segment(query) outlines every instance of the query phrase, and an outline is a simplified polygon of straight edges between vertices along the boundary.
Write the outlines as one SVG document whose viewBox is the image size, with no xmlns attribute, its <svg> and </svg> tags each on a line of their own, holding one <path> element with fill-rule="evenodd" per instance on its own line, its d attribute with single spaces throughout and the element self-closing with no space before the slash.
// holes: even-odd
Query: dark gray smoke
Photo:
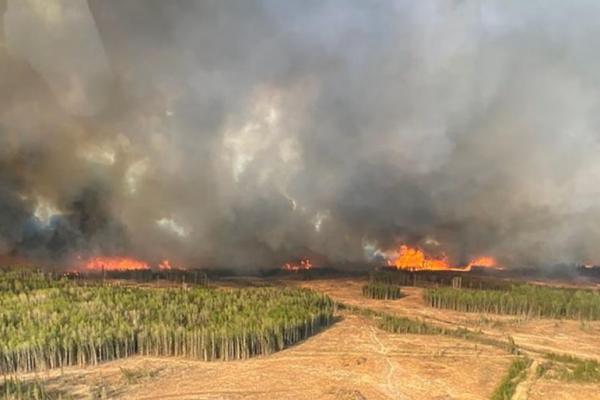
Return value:
<svg viewBox="0 0 600 400">
<path fill-rule="evenodd" d="M 95 254 L 128 254 L 155 261 L 166 257 L 189 266 L 271 267 L 306 255 L 337 264 L 369 261 L 373 255 L 404 243 L 417 244 L 434 253 L 446 252 L 457 265 L 475 256 L 490 255 L 511 266 L 600 261 L 600 210 L 596 201 L 600 185 L 598 90 L 600 67 L 595 44 L 600 33 L 600 3 L 589 1 L 317 1 L 235 0 L 230 1 L 96 0 L 82 1 L 8 0 L 0 44 L 0 253 L 55 260 Z"/>
</svg>

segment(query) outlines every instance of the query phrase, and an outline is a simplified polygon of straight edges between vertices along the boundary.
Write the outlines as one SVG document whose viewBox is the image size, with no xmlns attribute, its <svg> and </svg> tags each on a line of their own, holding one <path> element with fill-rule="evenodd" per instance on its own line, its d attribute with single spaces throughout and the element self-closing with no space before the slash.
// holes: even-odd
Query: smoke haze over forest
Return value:
<svg viewBox="0 0 600 400">
<path fill-rule="evenodd" d="M 3 17 L 0 35 L 0 254 L 63 262 L 79 255 L 126 254 L 154 261 L 167 257 L 180 264 L 248 268 L 276 266 L 290 259 L 311 256 L 333 264 L 369 262 L 379 253 L 406 243 L 448 255 L 456 265 L 481 255 L 491 255 L 507 266 L 600 262 L 600 118 L 599 107 L 600 63 L 596 42 L 600 34 L 600 3 L 592 1 L 380 1 L 172 0 L 82 1 L 0 0 Z"/>
</svg>

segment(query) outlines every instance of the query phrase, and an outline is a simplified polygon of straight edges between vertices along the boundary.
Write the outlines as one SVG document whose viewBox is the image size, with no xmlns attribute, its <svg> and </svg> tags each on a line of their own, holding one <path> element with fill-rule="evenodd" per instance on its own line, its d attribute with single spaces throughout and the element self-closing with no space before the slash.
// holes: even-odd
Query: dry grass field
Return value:
<svg viewBox="0 0 600 400">
<path fill-rule="evenodd" d="M 541 359 L 544 353 L 568 354 L 578 357 L 600 359 L 600 321 L 584 321 L 541 319 L 525 319 L 521 317 L 459 312 L 427 307 L 422 299 L 422 289 L 409 287 L 402 289 L 406 296 L 399 300 L 372 300 L 361 296 L 361 288 L 367 280 L 353 279 L 335 281 L 324 280 L 300 282 L 301 286 L 311 288 L 328 294 L 336 301 L 355 306 L 382 311 L 390 314 L 418 319 L 440 326 L 451 327 L 463 327 L 473 330 L 480 330 L 484 335 L 501 340 L 511 337 L 522 351 L 535 360 Z M 575 383 L 545 379 L 535 379 L 535 370 L 531 375 L 514 396 L 523 399 L 600 399 L 600 384 Z M 502 377 L 502 372 L 496 376 L 496 381 L 500 381 Z M 440 337 L 431 337 L 432 341 L 437 341 Z"/>
<path fill-rule="evenodd" d="M 489 399 L 515 357 L 504 349 L 463 339 L 438 335 L 395 334 L 378 329 L 373 320 L 345 309 L 338 312 L 337 322 L 322 332 L 292 347 L 272 355 L 240 361 L 222 362 L 203 362 L 180 358 L 133 357 L 86 368 L 66 368 L 37 374 L 37 379 L 44 381 L 49 389 L 56 390 L 76 399 L 113 398 L 120 399 L 367 399 Z M 600 399 L 600 385 L 595 383 L 568 382 L 537 376 L 535 369 L 542 362 L 544 353 L 551 352 L 600 359 L 600 348 L 596 339 L 600 336 L 600 322 L 587 322 L 538 319 L 529 320 L 506 316 L 465 313 L 429 308 L 423 303 L 420 288 L 402 288 L 406 296 L 398 300 L 373 300 L 362 297 L 361 288 L 367 279 L 350 279 L 295 281 L 232 281 L 218 285 L 223 288 L 267 284 L 301 286 L 325 293 L 338 302 L 354 306 L 422 320 L 437 326 L 480 330 L 484 335 L 502 340 L 512 337 L 521 351 L 533 360 L 525 380 L 519 384 L 513 399 Z"/>
<path fill-rule="evenodd" d="M 310 288 L 326 293 L 336 301 L 351 305 L 387 312 L 395 315 L 421 319 L 436 325 L 451 327 L 464 327 L 472 329 L 481 329 L 486 335 L 500 339 L 505 339 L 510 335 L 519 346 L 534 352 L 547 352 L 566 353 L 581 357 L 592 357 L 600 359 L 600 347 L 598 343 L 600 336 L 600 321 L 584 321 L 541 319 L 525 319 L 513 316 L 496 315 L 458 312 L 450 310 L 427 307 L 423 301 L 421 288 L 406 287 L 402 289 L 406 296 L 399 300 L 375 300 L 364 298 L 361 294 L 361 288 L 367 280 L 353 279 L 342 280 L 323 280 L 299 282 L 301 286 Z"/>
</svg>

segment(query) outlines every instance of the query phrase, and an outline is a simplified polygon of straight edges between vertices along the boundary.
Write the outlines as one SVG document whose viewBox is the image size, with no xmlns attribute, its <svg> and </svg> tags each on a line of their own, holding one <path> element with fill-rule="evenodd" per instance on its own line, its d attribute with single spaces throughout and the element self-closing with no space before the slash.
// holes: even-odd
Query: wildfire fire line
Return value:
<svg viewBox="0 0 600 400">
<path fill-rule="evenodd" d="M 296 263 L 285 263 L 282 267 L 283 270 L 287 271 L 291 271 L 295 272 L 300 271 L 309 270 L 313 268 L 313 265 L 310 259 L 303 259 Z"/>
<path fill-rule="evenodd" d="M 397 252 L 392 253 L 388 258 L 387 262 L 388 266 L 406 270 L 442 270 L 469 271 L 474 267 L 482 267 L 487 268 L 502 269 L 493 257 L 486 256 L 480 257 L 474 259 L 464 266 L 452 266 L 450 262 L 446 256 L 436 258 L 428 256 L 422 249 L 402 245 Z M 145 261 L 136 259 L 131 257 L 107 256 L 97 256 L 89 259 L 82 264 L 83 270 L 90 271 L 99 271 L 103 270 L 110 271 L 147 270 L 151 269 L 151 264 Z M 294 272 L 310 270 L 315 268 L 311 260 L 306 257 L 297 261 L 283 264 L 281 268 L 282 270 Z M 172 264 L 168 259 L 164 259 L 157 264 L 158 270 L 170 270 L 174 268 Z"/>
<path fill-rule="evenodd" d="M 100 256 L 98 257 L 94 257 L 86 261 L 83 266 L 83 269 L 89 271 L 99 271 L 103 270 L 110 271 L 143 270 L 147 270 L 151 269 L 150 263 L 129 257 L 122 257 L 114 256 L 110 257 L 106 256 Z M 163 260 L 158 265 L 159 270 L 169 270 L 173 268 L 169 260 Z"/>
<path fill-rule="evenodd" d="M 401 245 L 396 257 L 387 260 L 388 266 L 408 270 L 445 270 L 468 271 L 475 267 L 480 267 L 501 269 L 494 258 L 488 256 L 475 258 L 465 266 L 461 267 L 453 267 L 446 256 L 435 258 L 427 256 L 423 250 L 403 245 Z"/>
</svg>

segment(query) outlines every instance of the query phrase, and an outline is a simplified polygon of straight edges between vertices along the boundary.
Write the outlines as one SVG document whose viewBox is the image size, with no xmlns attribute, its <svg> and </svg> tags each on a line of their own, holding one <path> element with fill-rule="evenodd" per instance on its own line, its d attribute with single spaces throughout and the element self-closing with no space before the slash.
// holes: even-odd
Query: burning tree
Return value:
<svg viewBox="0 0 600 400">
<path fill-rule="evenodd" d="M 403 270 L 419 271 L 423 270 L 440 271 L 467 271 L 474 267 L 499 268 L 495 259 L 488 256 L 474 258 L 466 265 L 457 267 L 453 267 L 445 253 L 438 257 L 433 257 L 427 254 L 421 249 L 405 245 L 401 245 L 398 251 L 394 251 L 386 253 L 388 259 L 387 262 L 388 266 Z"/>
</svg>

